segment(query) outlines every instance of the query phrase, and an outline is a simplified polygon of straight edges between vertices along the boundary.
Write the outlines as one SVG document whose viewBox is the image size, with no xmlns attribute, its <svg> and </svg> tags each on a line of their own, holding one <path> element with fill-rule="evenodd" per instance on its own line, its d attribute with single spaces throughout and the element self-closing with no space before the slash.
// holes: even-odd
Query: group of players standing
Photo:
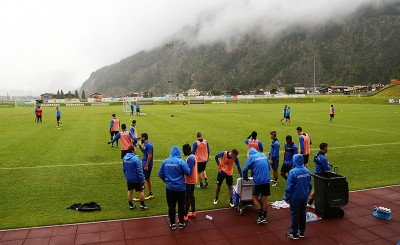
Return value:
<svg viewBox="0 0 400 245">
<path fill-rule="evenodd" d="M 176 213 L 176 204 L 178 204 L 178 215 L 179 219 L 178 228 L 183 229 L 188 218 L 196 218 L 195 199 L 194 193 L 195 187 L 199 179 L 199 188 L 204 188 L 208 186 L 208 181 L 206 173 L 206 166 L 210 153 L 208 141 L 203 138 L 202 134 L 198 131 L 197 138 L 192 147 L 188 144 L 183 145 L 182 150 L 187 157 L 186 162 L 181 159 L 182 151 L 177 147 L 173 145 L 169 157 L 162 162 L 158 175 L 166 184 L 166 196 L 171 229 L 176 229 L 175 219 Z M 270 185 L 277 186 L 279 176 L 278 172 L 280 144 L 275 131 L 270 132 L 271 144 L 269 155 L 263 154 L 263 143 L 257 139 L 257 132 L 253 131 L 244 141 L 248 148 L 248 158 L 242 171 L 238 158 L 238 151 L 234 149 L 221 152 L 214 156 L 218 167 L 217 184 L 214 204 L 218 204 L 221 184 L 226 180 L 230 198 L 229 202 L 231 207 L 235 205 L 232 200 L 233 168 L 235 164 L 242 179 L 248 180 L 248 169 L 251 173 L 254 185 L 252 196 L 253 202 L 258 212 L 257 224 L 267 223 L 267 209 L 268 205 L 267 198 L 270 194 Z M 284 199 L 291 204 L 292 228 L 286 235 L 292 239 L 304 238 L 306 205 L 312 206 L 314 197 L 312 192 L 311 175 L 308 168 L 311 140 L 310 136 L 304 132 L 300 126 L 296 128 L 299 138 L 299 149 L 294 142 L 292 136 L 286 136 L 285 152 L 280 174 L 287 181 L 285 191 Z M 128 132 L 125 124 L 120 125 L 123 131 L 119 132 L 119 122 L 114 113 L 110 125 L 111 140 L 107 143 L 118 146 L 118 139 L 121 143 L 121 158 L 123 162 L 123 171 L 127 181 L 128 189 L 127 197 L 130 209 L 134 209 L 132 194 L 133 190 L 140 193 L 137 200 L 141 202 L 140 210 L 148 210 L 143 200 L 153 198 L 151 179 L 151 174 L 153 163 L 153 146 L 148 139 L 148 134 L 143 132 L 140 136 L 140 143 L 137 138 L 136 120 L 132 120 L 132 126 Z M 320 143 L 320 150 L 313 159 L 316 164 L 316 172 L 330 170 L 330 166 L 325 156 L 327 149 L 327 143 Z M 144 181 L 148 183 L 149 195 L 145 198 L 144 196 Z M 136 152 L 138 146 L 143 153 L 141 164 Z M 272 167 L 273 179 L 270 178 L 270 171 Z M 258 201 L 261 195 L 262 202 Z"/>
</svg>

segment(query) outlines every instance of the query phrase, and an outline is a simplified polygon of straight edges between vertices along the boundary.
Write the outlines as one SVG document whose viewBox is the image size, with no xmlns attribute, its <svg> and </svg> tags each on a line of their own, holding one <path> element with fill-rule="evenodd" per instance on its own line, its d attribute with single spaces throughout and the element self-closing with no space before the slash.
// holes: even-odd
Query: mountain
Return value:
<svg viewBox="0 0 400 245">
<path fill-rule="evenodd" d="M 190 45 L 183 40 L 175 37 L 172 46 L 163 45 L 148 51 L 139 52 L 116 63 L 99 69 L 91 74 L 81 87 L 87 93 L 98 92 L 108 96 L 122 96 L 131 92 L 148 91 L 157 96 L 170 92 L 181 92 L 193 88 L 204 91 L 216 89 L 229 91 L 233 89 L 250 90 L 290 84 L 296 86 L 313 86 L 314 62 L 315 57 L 316 81 L 317 85 L 366 85 L 380 82 L 387 84 L 392 77 L 400 77 L 400 1 L 394 1 L 384 7 L 364 7 L 348 18 L 329 22 L 321 26 L 312 28 L 294 27 L 285 31 L 273 39 L 267 38 L 256 32 L 250 33 L 246 36 L 225 42 L 199 45 Z M 194 27 L 189 31 L 196 32 Z"/>
</svg>

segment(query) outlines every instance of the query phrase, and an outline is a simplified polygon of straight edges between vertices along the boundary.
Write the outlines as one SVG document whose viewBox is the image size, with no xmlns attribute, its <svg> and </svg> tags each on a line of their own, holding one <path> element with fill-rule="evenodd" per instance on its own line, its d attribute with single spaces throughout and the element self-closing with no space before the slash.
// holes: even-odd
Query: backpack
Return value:
<svg viewBox="0 0 400 245">
<path fill-rule="evenodd" d="M 88 202 L 90 203 L 86 203 L 80 204 L 82 203 L 76 203 L 67 208 L 68 209 L 73 209 L 77 211 L 85 212 L 100 211 L 101 211 L 101 209 L 100 205 L 95 202 Z"/>
</svg>

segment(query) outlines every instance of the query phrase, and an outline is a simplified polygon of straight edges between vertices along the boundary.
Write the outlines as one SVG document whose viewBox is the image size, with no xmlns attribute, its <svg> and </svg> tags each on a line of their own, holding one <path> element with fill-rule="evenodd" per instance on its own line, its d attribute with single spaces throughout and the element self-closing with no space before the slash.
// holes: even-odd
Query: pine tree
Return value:
<svg viewBox="0 0 400 245">
<path fill-rule="evenodd" d="M 60 91 L 58 90 L 57 92 L 56 99 L 61 99 Z"/>
<path fill-rule="evenodd" d="M 86 98 L 85 92 L 86 91 L 82 90 L 81 97 L 81 99 L 85 100 Z"/>
<path fill-rule="evenodd" d="M 63 90 L 61 90 L 60 95 L 60 99 L 65 99 L 65 96 Z"/>
<path fill-rule="evenodd" d="M 71 99 L 73 97 L 71 92 L 69 90 L 66 96 L 67 99 Z"/>
<path fill-rule="evenodd" d="M 79 95 L 77 90 L 75 90 L 74 98 L 79 99 Z"/>
</svg>

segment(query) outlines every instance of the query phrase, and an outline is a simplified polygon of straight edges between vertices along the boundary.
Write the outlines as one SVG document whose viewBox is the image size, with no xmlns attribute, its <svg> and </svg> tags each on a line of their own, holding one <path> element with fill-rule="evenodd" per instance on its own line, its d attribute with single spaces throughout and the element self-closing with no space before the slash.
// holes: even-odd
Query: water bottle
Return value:
<svg viewBox="0 0 400 245">
<path fill-rule="evenodd" d="M 208 215 L 206 215 L 206 219 L 210 220 L 211 222 L 213 219 L 213 217 Z"/>
<path fill-rule="evenodd" d="M 379 215 L 376 213 L 378 212 L 378 208 L 376 205 L 373 210 L 373 215 L 375 216 Z"/>
</svg>

